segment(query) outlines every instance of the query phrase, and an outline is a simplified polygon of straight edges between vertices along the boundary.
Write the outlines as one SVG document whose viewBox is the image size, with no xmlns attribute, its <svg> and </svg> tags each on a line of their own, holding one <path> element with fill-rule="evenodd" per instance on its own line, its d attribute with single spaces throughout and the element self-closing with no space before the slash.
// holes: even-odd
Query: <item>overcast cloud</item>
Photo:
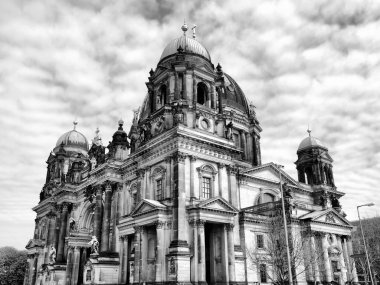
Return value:
<svg viewBox="0 0 380 285">
<path fill-rule="evenodd" d="M 307 135 L 306 131 L 309 123 L 313 134 L 324 142 L 334 160 L 334 175 L 339 190 L 347 194 L 341 201 L 349 219 L 356 219 L 356 205 L 373 201 L 378 206 L 363 210 L 363 215 L 370 216 L 377 214 L 380 204 L 379 185 L 380 163 L 380 99 L 380 1 L 359 0 L 271 1 L 140 1 L 92 1 L 26 1 L 2 0 L 0 4 L 0 163 L 0 229 L 0 246 L 9 245 L 23 248 L 33 233 L 35 213 L 30 209 L 37 204 L 46 173 L 46 160 L 60 135 L 72 128 L 72 121 L 78 117 L 79 123 L 78 129 L 91 140 L 98 125 L 105 143 L 116 129 L 118 119 L 122 117 L 129 128 L 133 110 L 141 104 L 146 93 L 145 83 L 150 69 L 155 67 L 166 44 L 172 39 L 181 36 L 180 27 L 185 17 L 189 25 L 197 24 L 198 39 L 209 50 L 214 64 L 220 62 L 224 70 L 234 78 L 257 108 L 257 114 L 263 128 L 262 137 L 263 163 L 272 161 L 285 165 L 286 171 L 296 178 L 295 162 L 298 144 Z"/>
</svg>

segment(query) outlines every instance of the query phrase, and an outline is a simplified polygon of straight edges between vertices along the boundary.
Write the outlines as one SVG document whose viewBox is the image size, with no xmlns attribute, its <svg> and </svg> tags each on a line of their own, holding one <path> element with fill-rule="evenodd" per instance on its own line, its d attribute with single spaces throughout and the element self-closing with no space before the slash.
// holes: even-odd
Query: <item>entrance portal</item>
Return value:
<svg viewBox="0 0 380 285">
<path fill-rule="evenodd" d="M 205 256 L 206 278 L 206 283 L 211 284 L 223 283 L 227 282 L 227 276 L 228 272 L 227 268 L 228 262 L 227 260 L 228 256 L 225 249 L 227 248 L 225 236 L 224 228 L 223 224 L 205 223 Z"/>
</svg>

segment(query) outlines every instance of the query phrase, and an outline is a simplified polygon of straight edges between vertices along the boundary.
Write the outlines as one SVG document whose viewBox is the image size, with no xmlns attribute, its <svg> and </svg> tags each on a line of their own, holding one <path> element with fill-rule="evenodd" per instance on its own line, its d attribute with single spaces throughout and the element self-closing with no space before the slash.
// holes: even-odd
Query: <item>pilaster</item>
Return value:
<svg viewBox="0 0 380 285">
<path fill-rule="evenodd" d="M 112 188 L 111 184 L 108 180 L 105 185 L 105 194 L 104 211 L 102 227 L 102 231 L 101 248 L 100 248 L 102 252 L 108 251 L 109 249 L 109 240 L 110 224 L 111 204 L 112 192 Z"/>
</svg>

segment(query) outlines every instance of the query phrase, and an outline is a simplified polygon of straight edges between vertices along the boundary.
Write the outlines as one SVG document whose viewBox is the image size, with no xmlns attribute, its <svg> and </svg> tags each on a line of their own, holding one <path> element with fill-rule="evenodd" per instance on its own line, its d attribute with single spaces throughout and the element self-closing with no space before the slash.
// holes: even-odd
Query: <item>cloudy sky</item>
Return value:
<svg viewBox="0 0 380 285">
<path fill-rule="evenodd" d="M 9 245 L 22 249 L 32 236 L 35 216 L 31 208 L 36 205 L 46 174 L 46 160 L 60 135 L 72 128 L 72 122 L 76 117 L 79 122 L 78 129 L 91 140 L 98 125 L 106 143 L 117 128 L 117 120 L 121 117 L 130 125 L 132 110 L 140 105 L 146 93 L 145 83 L 150 68 L 154 68 L 166 44 L 172 39 L 181 36 L 180 28 L 185 17 L 189 26 L 196 23 L 198 38 L 210 52 L 214 64 L 220 62 L 224 70 L 234 78 L 257 107 L 257 114 L 263 128 L 262 137 L 263 162 L 273 161 L 285 165 L 285 169 L 295 178 L 296 174 L 294 163 L 299 142 L 304 138 L 309 123 L 313 134 L 324 142 L 333 158 L 336 184 L 346 195 L 341 201 L 349 219 L 356 219 L 356 205 L 373 201 L 377 206 L 363 210 L 363 215 L 369 217 L 379 213 L 380 199 L 379 177 L 380 173 L 380 2 L 362 0 L 270 1 L 188 1 L 92 0 L 52 1 L 48 0 L 32 1 L 1 0 L 0 5 L 0 179 L 0 246 Z"/>
</svg>

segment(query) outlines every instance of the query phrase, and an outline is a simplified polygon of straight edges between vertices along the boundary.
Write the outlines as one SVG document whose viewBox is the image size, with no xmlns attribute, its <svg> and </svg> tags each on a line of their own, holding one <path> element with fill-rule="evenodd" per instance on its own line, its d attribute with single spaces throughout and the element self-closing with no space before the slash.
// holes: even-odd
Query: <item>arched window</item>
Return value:
<svg viewBox="0 0 380 285">
<path fill-rule="evenodd" d="M 310 167 L 306 167 L 308 168 L 305 168 L 306 180 L 307 178 L 306 182 L 307 184 L 312 185 L 313 183 L 313 176 L 312 169 Z"/>
<path fill-rule="evenodd" d="M 209 104 L 209 99 L 207 87 L 205 83 L 201 82 L 197 84 L 197 103 L 203 105 L 208 106 Z"/>
<path fill-rule="evenodd" d="M 155 259 L 156 255 L 156 250 L 155 252 L 156 246 L 156 241 L 154 237 L 150 237 L 152 238 L 149 238 L 148 243 L 148 259 Z"/>
<path fill-rule="evenodd" d="M 264 193 L 260 199 L 260 203 L 264 203 L 273 202 L 275 201 L 275 196 L 271 194 L 267 193 Z"/>
<path fill-rule="evenodd" d="M 160 88 L 157 95 L 156 102 L 156 109 L 158 109 L 165 105 L 166 103 L 167 88 L 165 84 L 162 84 Z"/>
</svg>

